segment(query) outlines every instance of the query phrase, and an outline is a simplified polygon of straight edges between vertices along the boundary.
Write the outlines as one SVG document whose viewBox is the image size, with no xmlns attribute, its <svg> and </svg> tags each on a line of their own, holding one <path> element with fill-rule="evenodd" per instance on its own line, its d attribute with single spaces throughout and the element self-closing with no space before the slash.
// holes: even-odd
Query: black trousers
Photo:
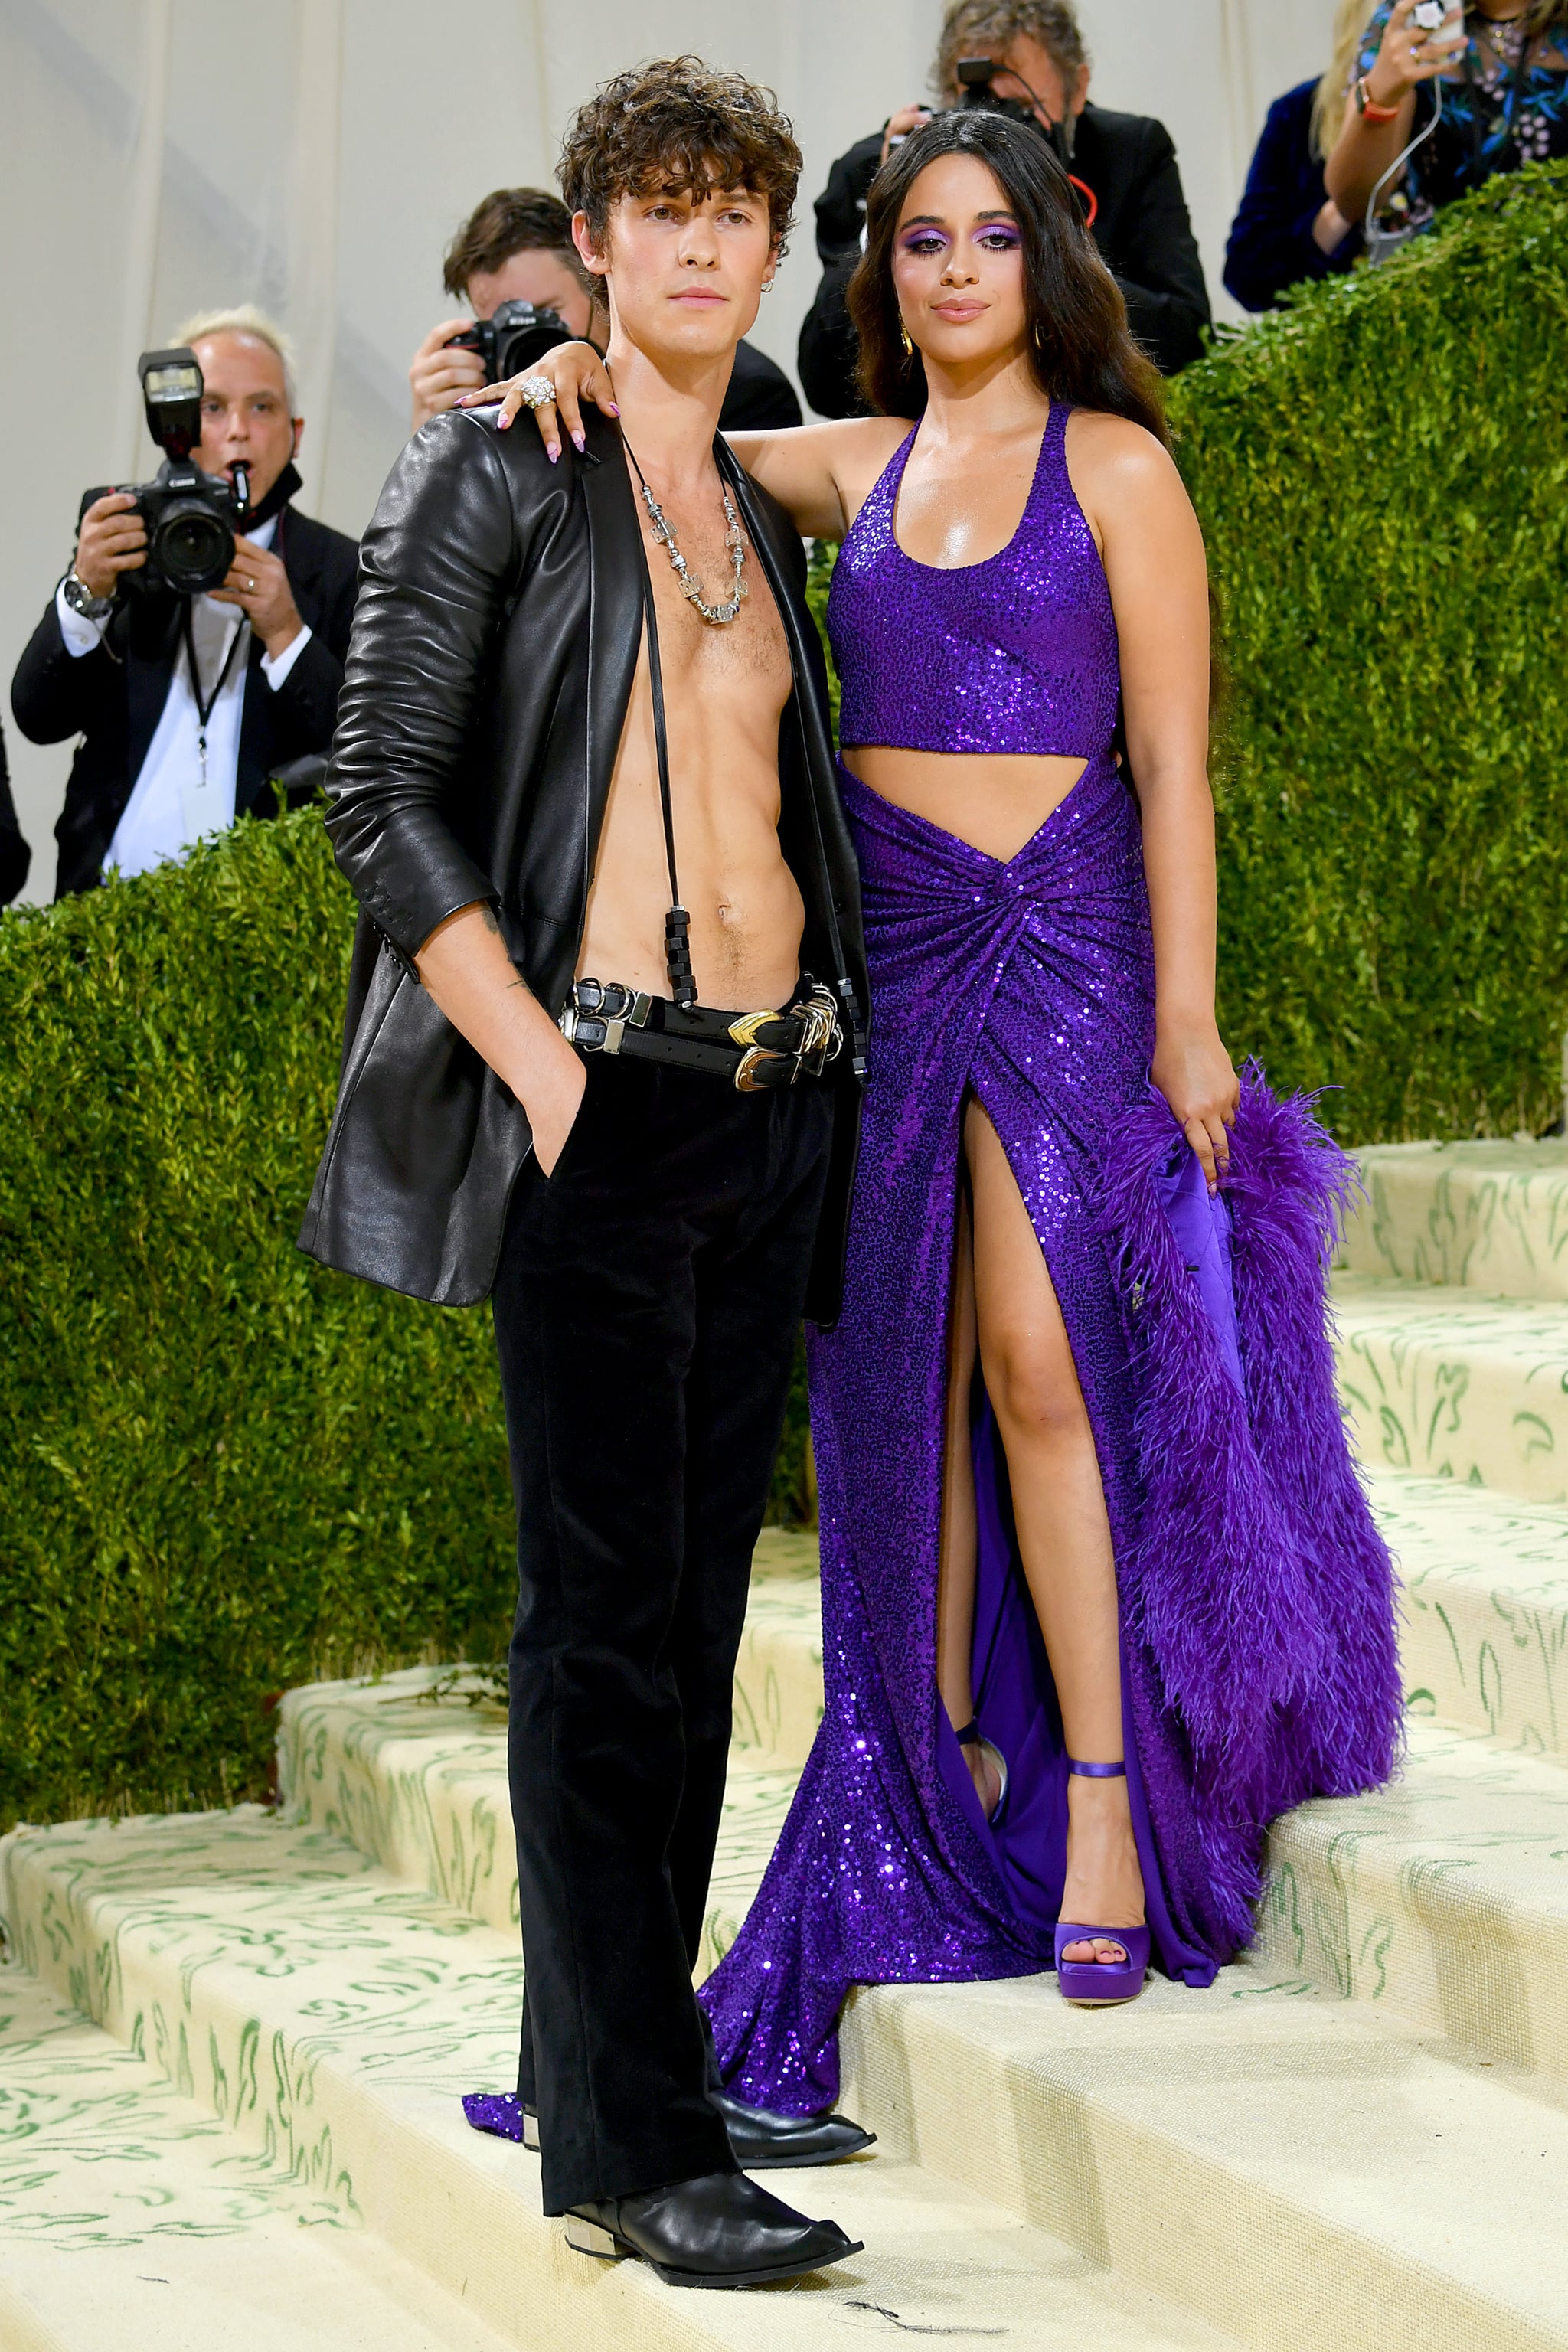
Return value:
<svg viewBox="0 0 1568 2352">
<path fill-rule="evenodd" d="M 832 1109 L 820 1086 L 747 1096 L 714 1077 L 594 1055 L 579 1117 L 550 1179 L 531 1160 L 515 1190 L 493 1298 L 518 1518 L 519 1604 L 510 1658 L 510 1762 L 527 1990 L 520 2095 L 539 2110 L 545 2212 L 733 2168 L 726 2132 L 706 2096 L 706 2053 L 692 1984 L 725 1783 L 735 1661 L 746 1605 L 751 1558 L 765 1507 L 826 1170 Z"/>
</svg>

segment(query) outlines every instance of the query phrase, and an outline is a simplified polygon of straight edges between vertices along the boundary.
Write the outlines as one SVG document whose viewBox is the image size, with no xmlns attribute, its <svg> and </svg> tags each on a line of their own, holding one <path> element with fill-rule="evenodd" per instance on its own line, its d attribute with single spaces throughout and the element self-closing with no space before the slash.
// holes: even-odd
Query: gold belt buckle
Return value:
<svg viewBox="0 0 1568 2352">
<path fill-rule="evenodd" d="M 739 1016 L 729 1026 L 727 1034 L 735 1044 L 744 1048 L 733 1079 L 735 1089 L 742 1092 L 765 1091 L 753 1075 L 761 1066 L 787 1058 L 776 1050 L 763 1047 L 756 1042 L 761 1028 L 779 1019 L 779 1013 L 772 1009 L 763 1009 Z"/>
<path fill-rule="evenodd" d="M 729 1025 L 727 1034 L 736 1044 L 745 1048 L 756 1049 L 760 1028 L 782 1017 L 774 1011 L 765 1009 L 740 1016 Z"/>
<path fill-rule="evenodd" d="M 733 1083 L 737 1091 L 752 1092 L 768 1090 L 760 1085 L 752 1074 L 763 1065 L 786 1060 L 787 1056 L 752 1044 L 744 1052 L 737 1067 Z M 748 1016 L 748 1019 L 770 1019 L 777 1016 L 765 1014 L 758 1016 Z"/>
</svg>

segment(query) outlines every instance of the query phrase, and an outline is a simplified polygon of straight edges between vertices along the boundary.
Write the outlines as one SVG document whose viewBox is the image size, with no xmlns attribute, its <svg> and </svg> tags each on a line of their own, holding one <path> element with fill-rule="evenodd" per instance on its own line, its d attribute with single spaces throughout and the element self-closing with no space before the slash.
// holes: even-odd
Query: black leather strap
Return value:
<svg viewBox="0 0 1568 2352">
<path fill-rule="evenodd" d="M 701 1007 L 682 1009 L 663 999 L 588 977 L 575 983 L 559 1021 L 565 1036 L 582 1051 L 649 1061 L 724 1077 L 742 1091 L 773 1090 L 805 1078 L 820 1079 L 841 1048 L 842 1032 L 830 991 L 807 981 L 808 993 L 783 1011 L 736 1014 Z"/>
<path fill-rule="evenodd" d="M 637 539 L 661 809 L 671 900 L 665 925 L 666 963 L 675 1003 L 684 1007 L 696 1005 L 697 992 L 689 944 L 689 917 L 680 901 L 676 859 L 666 722 L 658 636 L 651 578 L 642 520 L 639 515 Z"/>
</svg>

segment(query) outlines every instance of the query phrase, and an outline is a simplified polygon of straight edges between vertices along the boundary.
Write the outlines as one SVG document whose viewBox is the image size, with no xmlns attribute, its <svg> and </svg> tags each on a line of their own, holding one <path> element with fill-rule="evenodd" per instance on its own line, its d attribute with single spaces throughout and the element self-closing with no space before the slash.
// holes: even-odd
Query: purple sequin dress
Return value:
<svg viewBox="0 0 1568 2352">
<path fill-rule="evenodd" d="M 1012 1769 L 1004 1820 L 988 1826 L 936 1689 L 935 1635 L 947 1328 L 963 1096 L 973 1090 L 1000 1135 L 1047 1261 L 1094 1430 L 1118 1566 L 1129 1790 L 1157 1964 L 1198 1986 L 1249 1937 L 1267 1822 L 1304 1797 L 1374 1786 L 1394 1766 L 1400 1722 L 1391 1569 L 1352 1467 L 1335 1401 L 1323 1296 L 1328 1253 L 1351 1171 L 1302 1102 L 1279 1103 L 1248 1073 L 1226 1192 L 1215 1202 L 1148 1074 L 1152 1040 L 1152 957 L 1137 804 L 1111 751 L 1120 693 L 1117 635 L 1104 572 L 1065 466 L 1066 407 L 1053 407 L 1020 530 L 997 558 L 954 572 L 918 565 L 897 547 L 893 513 L 912 434 L 866 502 L 839 554 L 829 609 L 847 743 L 1082 756 L 1088 765 L 1064 801 L 1012 858 L 1000 862 L 841 774 L 861 863 L 873 999 L 868 1093 L 842 1321 L 810 1340 L 811 1406 L 820 1496 L 826 1714 L 765 1879 L 735 1944 L 702 1990 L 728 2084 L 746 2102 L 800 2114 L 829 2105 L 837 2089 L 837 2017 L 855 1983 L 985 1979 L 1048 1969 L 1065 1868 L 1066 1775 L 1059 1711 L 1013 1540 L 1005 1463 L 988 1407 L 974 1432 L 982 1537 L 973 1660 L 977 1717 Z"/>
</svg>

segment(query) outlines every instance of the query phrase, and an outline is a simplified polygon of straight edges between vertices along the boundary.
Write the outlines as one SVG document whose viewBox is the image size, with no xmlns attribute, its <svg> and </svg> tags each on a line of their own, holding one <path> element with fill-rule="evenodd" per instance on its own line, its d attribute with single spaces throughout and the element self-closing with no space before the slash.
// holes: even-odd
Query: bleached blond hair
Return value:
<svg viewBox="0 0 1568 2352">
<path fill-rule="evenodd" d="M 283 370 L 286 399 L 290 417 L 298 415 L 298 394 L 293 344 L 287 333 L 256 305 L 247 303 L 226 308 L 216 308 L 195 313 L 176 329 L 173 341 L 175 345 L 193 346 L 199 341 L 218 333 L 247 334 L 264 342 L 276 352 Z"/>
</svg>

